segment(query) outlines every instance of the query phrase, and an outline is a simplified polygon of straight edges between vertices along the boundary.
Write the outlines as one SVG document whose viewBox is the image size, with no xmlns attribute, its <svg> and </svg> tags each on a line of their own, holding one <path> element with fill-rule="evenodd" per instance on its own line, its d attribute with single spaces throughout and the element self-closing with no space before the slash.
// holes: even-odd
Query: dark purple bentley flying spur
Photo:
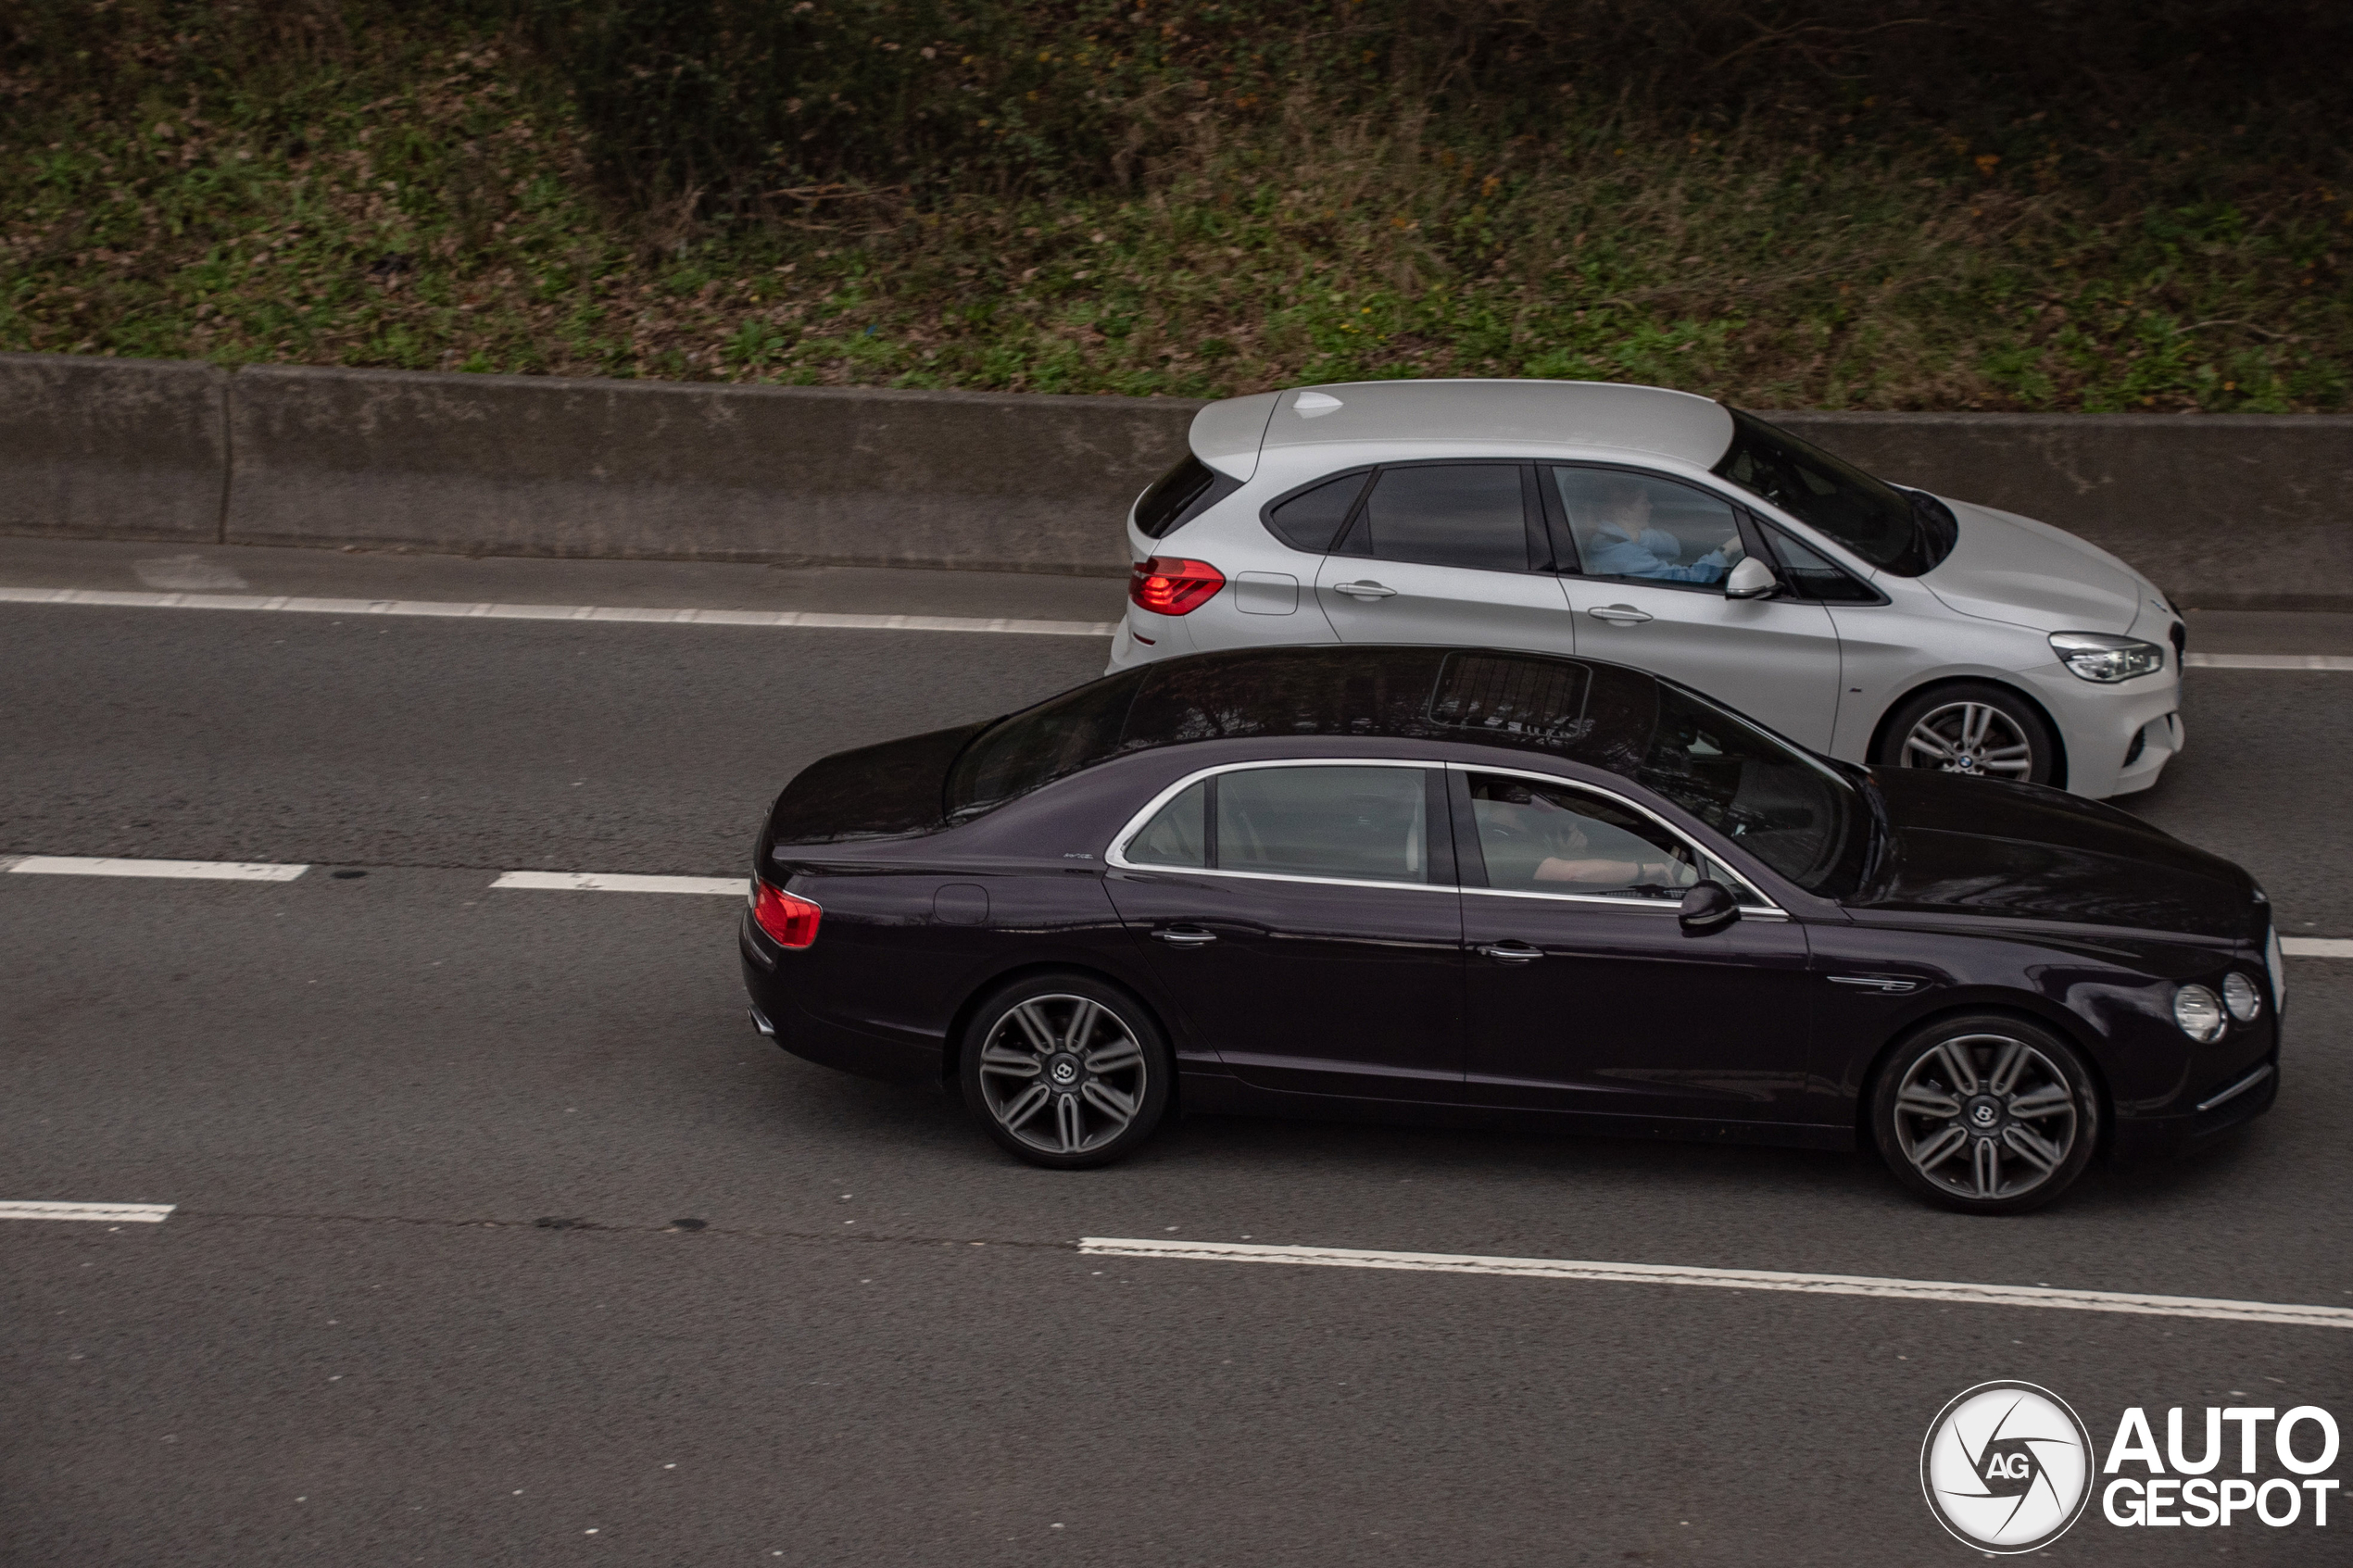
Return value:
<svg viewBox="0 0 2353 1568">
<path fill-rule="evenodd" d="M 1007 717 L 824 758 L 785 788 L 760 839 L 740 948 L 757 1024 L 792 1053 L 862 1075 L 952 1085 L 1004 1148 L 1047 1167 L 1094 1166 L 1134 1149 L 1179 1102 L 1190 1111 L 1390 1118 L 1872 1149 L 1920 1197 L 1972 1212 L 2020 1212 L 2058 1197 L 2102 1148 L 2122 1156 L 2172 1152 L 2262 1112 L 2276 1096 L 2282 968 L 2267 897 L 2245 872 L 2116 809 L 2032 784 L 1849 764 L 1816 755 L 1669 680 L 1599 662 L 1472 648 L 1314 646 L 1209 654 L 1132 668 Z"/>
</svg>

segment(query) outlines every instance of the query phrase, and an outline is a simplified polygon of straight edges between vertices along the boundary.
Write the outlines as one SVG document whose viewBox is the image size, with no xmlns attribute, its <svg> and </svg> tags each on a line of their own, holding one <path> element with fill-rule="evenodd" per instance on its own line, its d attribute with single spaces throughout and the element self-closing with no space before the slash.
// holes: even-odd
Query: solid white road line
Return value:
<svg viewBox="0 0 2353 1568">
<path fill-rule="evenodd" d="M 2186 667 L 2264 671 L 2353 671 L 2353 657 L 2328 655 L 2212 654 L 2191 653 L 2184 656 L 2183 662 Z"/>
<path fill-rule="evenodd" d="M 328 614 L 547 621 L 585 621 L 704 625 L 906 631 L 1107 637 L 1117 633 L 1119 622 L 1081 622 L 1037 619 L 651 608 L 308 597 L 281 596 L 0 587 L 0 602 L 139 608 L 198 608 Z"/>
<path fill-rule="evenodd" d="M 1077 1249 L 1088 1255 L 1301 1265 L 1684 1286 L 2095 1311 L 2273 1324 L 2353 1328 L 2353 1309 L 2221 1299 L 1872 1277 L 1572 1261 L 1381 1251 L 1239 1243 L 1210 1244 L 1155 1239 L 1086 1237 Z"/>
<path fill-rule="evenodd" d="M 2353 958 L 2353 939 L 2335 938 L 2283 937 L 2282 946 L 2284 955 L 2300 957 Z"/>
<path fill-rule="evenodd" d="M 208 880 L 289 882 L 305 874 L 308 865 L 50 856 L 27 856 L 6 867 L 13 874 L 78 875 Z"/>
<path fill-rule="evenodd" d="M 176 1205 L 140 1205 L 78 1202 L 0 1201 L 0 1219 L 92 1221 L 113 1223 L 160 1223 L 174 1210 Z"/>
<path fill-rule="evenodd" d="M 748 877 L 718 878 L 659 875 L 512 871 L 501 873 L 491 884 L 494 889 L 512 889 L 634 892 L 721 896 L 741 898 L 747 895 Z"/>
</svg>

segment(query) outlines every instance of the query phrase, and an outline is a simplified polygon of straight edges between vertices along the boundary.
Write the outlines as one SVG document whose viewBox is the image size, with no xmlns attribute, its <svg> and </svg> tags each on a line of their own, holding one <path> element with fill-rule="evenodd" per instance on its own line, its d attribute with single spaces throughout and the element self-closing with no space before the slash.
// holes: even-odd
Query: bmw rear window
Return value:
<svg viewBox="0 0 2353 1568">
<path fill-rule="evenodd" d="M 1239 485 L 1238 482 L 1223 477 L 1189 453 L 1143 493 L 1134 510 L 1137 528 L 1148 538 L 1162 539 Z"/>
</svg>

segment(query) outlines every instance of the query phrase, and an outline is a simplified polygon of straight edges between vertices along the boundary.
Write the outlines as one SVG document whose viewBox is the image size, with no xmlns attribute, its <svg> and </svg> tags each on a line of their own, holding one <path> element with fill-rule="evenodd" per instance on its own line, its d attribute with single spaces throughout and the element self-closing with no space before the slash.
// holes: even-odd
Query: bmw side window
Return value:
<svg viewBox="0 0 2353 1568">
<path fill-rule="evenodd" d="M 1130 862 L 1140 865 L 1202 869 L 1208 867 L 1207 812 L 1210 780 L 1194 784 L 1167 803 L 1128 844 L 1124 854 Z"/>
<path fill-rule="evenodd" d="M 1742 550 L 1737 515 L 1729 503 L 1686 484 L 1623 470 L 1560 467 L 1549 469 L 1550 487 L 1575 548 L 1581 576 L 1719 591 Z"/>
<path fill-rule="evenodd" d="M 1881 603 L 1883 596 L 1839 568 L 1825 556 L 1774 528 L 1759 529 L 1778 560 L 1783 580 L 1799 598 L 1820 603 Z"/>
<path fill-rule="evenodd" d="M 1491 571 L 1527 571 L 1543 556 L 1531 533 L 1521 464 L 1491 462 L 1401 466 L 1381 470 L 1340 551 L 1391 561 Z"/>
<path fill-rule="evenodd" d="M 1647 818 L 1604 798 L 1509 776 L 1475 774 L 1468 781 L 1472 810 L 1490 887 L 1501 890 L 1660 899 L 1676 899 L 1705 874 L 1699 854 Z"/>
<path fill-rule="evenodd" d="M 1281 541 L 1299 550 L 1320 554 L 1331 551 L 1363 492 L 1371 470 L 1360 470 L 1330 478 L 1272 505 L 1264 516 L 1266 525 Z"/>
<path fill-rule="evenodd" d="M 1222 870 L 1364 881 L 1425 884 L 1429 878 L 1428 790 L 1423 769 L 1334 766 L 1239 770 L 1212 779 L 1208 817 L 1214 865 Z"/>
</svg>

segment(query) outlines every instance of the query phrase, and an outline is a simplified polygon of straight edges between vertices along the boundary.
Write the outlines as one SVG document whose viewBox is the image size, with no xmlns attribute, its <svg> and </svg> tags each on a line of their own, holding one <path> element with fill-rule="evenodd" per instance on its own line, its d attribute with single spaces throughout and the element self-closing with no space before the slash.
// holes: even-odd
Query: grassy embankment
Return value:
<svg viewBox="0 0 2353 1568">
<path fill-rule="evenodd" d="M 2037 109 L 2032 81 L 1977 95 L 1967 114 L 1926 99 L 1904 59 L 1768 37 L 1722 56 L 1653 30 L 1639 82 L 1490 35 L 1543 5 L 1384 12 L 1373 6 L 994 6 L 981 32 L 911 6 L 747 6 L 802 29 L 784 44 L 827 62 L 832 119 L 728 70 L 728 46 L 648 31 L 623 4 L 615 33 L 517 4 L 443 11 L 325 0 L 308 6 L 19 3 L 0 14 L 0 349 L 563 374 L 1212 395 L 1310 380 L 1416 374 L 1592 377 L 1676 384 L 1764 407 L 2310 411 L 2353 402 L 2353 166 L 2309 101 L 2246 99 L 2239 77 L 2170 120 Z M 701 69 L 717 85 L 694 104 L 645 92 L 662 58 Z"/>
</svg>

